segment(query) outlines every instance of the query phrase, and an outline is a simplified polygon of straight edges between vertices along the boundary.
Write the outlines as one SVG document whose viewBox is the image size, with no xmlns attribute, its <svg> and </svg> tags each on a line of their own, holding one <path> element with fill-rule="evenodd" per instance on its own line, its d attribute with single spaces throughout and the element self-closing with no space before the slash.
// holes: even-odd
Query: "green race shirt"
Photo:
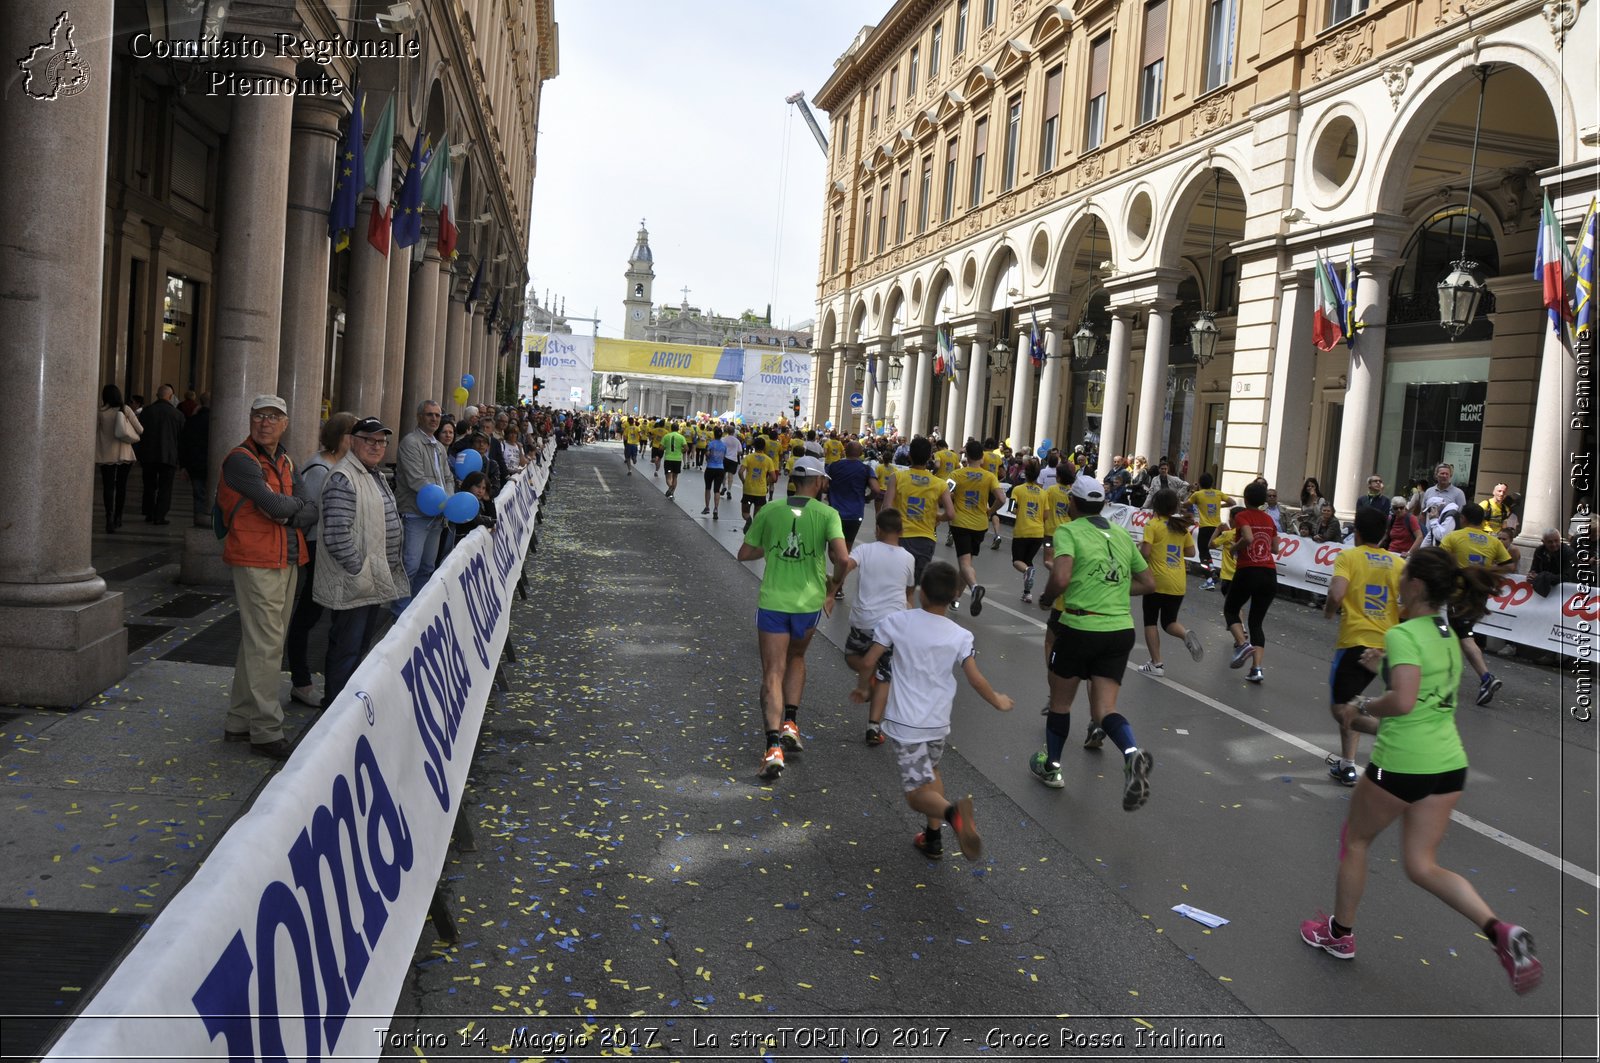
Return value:
<svg viewBox="0 0 1600 1063">
<path fill-rule="evenodd" d="M 673 461 L 679 461 L 683 460 L 688 440 L 679 432 L 673 431 L 662 437 L 661 444 L 664 460 Z"/>
<path fill-rule="evenodd" d="M 815 499 L 791 498 L 785 502 L 765 505 L 756 515 L 744 540 L 745 544 L 761 548 L 766 554 L 765 570 L 758 597 L 759 608 L 788 613 L 806 614 L 820 611 L 827 592 L 827 572 L 829 541 L 844 538 L 838 510 Z"/>
<path fill-rule="evenodd" d="M 1052 538 L 1055 556 L 1070 556 L 1074 559 L 1072 575 L 1067 587 L 1054 604 L 1062 613 L 1061 622 L 1069 627 L 1086 631 L 1132 630 L 1130 587 L 1132 576 L 1149 567 L 1124 528 L 1097 518 L 1073 520 L 1057 527 Z"/>
<path fill-rule="evenodd" d="M 1385 635 L 1384 677 L 1387 686 L 1389 671 L 1399 665 L 1415 665 L 1421 669 L 1421 683 L 1416 703 L 1408 715 L 1382 718 L 1370 761 L 1380 769 L 1406 774 L 1435 774 L 1467 767 L 1468 761 L 1454 721 L 1462 668 L 1462 658 L 1458 639 L 1440 616 L 1426 616 L 1410 619 L 1389 629 Z"/>
</svg>

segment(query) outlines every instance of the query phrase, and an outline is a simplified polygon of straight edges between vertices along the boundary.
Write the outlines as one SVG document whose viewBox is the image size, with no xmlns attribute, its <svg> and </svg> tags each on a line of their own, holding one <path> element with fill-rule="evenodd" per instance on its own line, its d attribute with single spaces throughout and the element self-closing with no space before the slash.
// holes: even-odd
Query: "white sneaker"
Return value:
<svg viewBox="0 0 1600 1063">
<path fill-rule="evenodd" d="M 1197 636 L 1193 631 L 1188 631 L 1185 636 L 1184 643 L 1193 660 L 1197 662 L 1202 661 L 1204 654 L 1204 648 Z"/>
<path fill-rule="evenodd" d="M 1137 666 L 1137 671 L 1155 677 L 1160 677 L 1164 676 L 1164 665 L 1150 661 Z"/>
</svg>

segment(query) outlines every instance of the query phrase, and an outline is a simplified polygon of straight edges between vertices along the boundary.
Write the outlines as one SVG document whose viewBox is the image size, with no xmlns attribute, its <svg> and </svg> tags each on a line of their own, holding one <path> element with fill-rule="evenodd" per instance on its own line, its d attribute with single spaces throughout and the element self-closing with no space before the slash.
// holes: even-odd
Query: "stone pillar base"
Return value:
<svg viewBox="0 0 1600 1063">
<path fill-rule="evenodd" d="M 222 556 L 223 541 L 217 539 L 210 527 L 185 529 L 184 546 L 178 582 L 187 585 L 232 585 L 231 567 L 224 563 Z"/>
<path fill-rule="evenodd" d="M 119 592 L 109 592 L 93 601 L 74 605 L 41 607 L 0 606 L 0 704 L 19 704 L 72 708 L 103 692 L 127 675 L 127 633 L 123 623 L 123 595 Z"/>
</svg>

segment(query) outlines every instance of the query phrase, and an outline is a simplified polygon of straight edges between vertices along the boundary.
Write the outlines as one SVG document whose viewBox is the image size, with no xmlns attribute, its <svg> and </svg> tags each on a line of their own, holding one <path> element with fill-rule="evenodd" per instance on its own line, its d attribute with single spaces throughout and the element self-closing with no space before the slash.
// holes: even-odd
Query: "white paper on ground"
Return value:
<svg viewBox="0 0 1600 1063">
<path fill-rule="evenodd" d="M 1202 924 L 1208 927 L 1215 928 L 1229 923 L 1228 919 L 1219 916 L 1193 907 L 1187 904 L 1180 904 L 1173 907 L 1173 911 Z"/>
</svg>

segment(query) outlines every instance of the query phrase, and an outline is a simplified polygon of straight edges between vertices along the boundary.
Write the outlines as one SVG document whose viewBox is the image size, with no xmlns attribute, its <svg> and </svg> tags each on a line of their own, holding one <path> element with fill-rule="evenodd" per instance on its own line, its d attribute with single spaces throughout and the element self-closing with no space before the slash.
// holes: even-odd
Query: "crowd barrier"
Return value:
<svg viewBox="0 0 1600 1063">
<path fill-rule="evenodd" d="M 518 583 L 555 449 L 551 442 L 541 461 L 514 477 L 497 498 L 499 522 L 494 533 L 479 528 L 459 543 L 278 772 L 52 1047 L 47 1059 L 172 1058 L 374 1058 L 382 1054 L 378 1030 L 389 1025 L 443 866 L 486 705 L 509 630 L 510 598 Z"/>
</svg>

